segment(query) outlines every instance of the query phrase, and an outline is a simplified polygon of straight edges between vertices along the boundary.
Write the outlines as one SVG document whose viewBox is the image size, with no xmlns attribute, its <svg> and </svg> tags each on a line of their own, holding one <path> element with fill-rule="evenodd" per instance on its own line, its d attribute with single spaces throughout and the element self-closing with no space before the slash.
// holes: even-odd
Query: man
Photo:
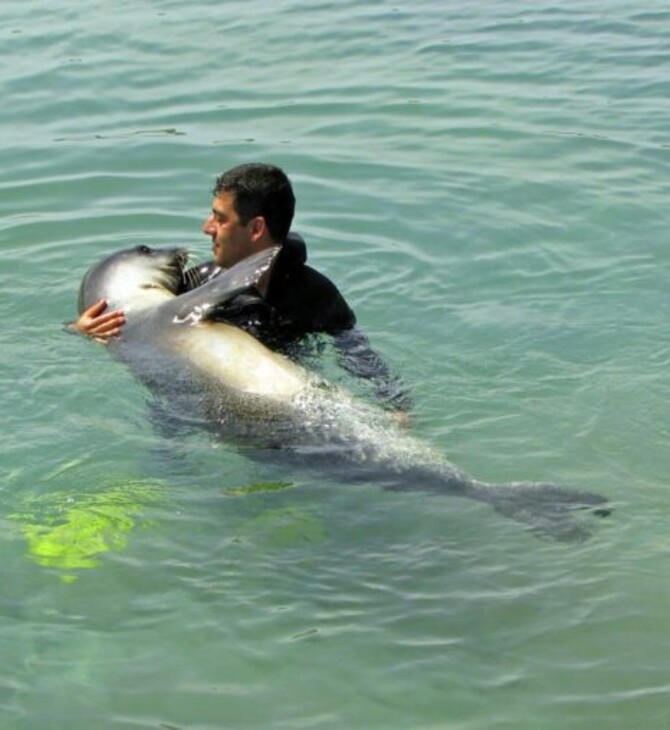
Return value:
<svg viewBox="0 0 670 730">
<path fill-rule="evenodd" d="M 264 249 L 282 245 L 270 275 L 258 287 L 259 291 L 238 303 L 231 318 L 242 328 L 251 330 L 261 340 L 291 340 L 311 332 L 325 332 L 332 334 L 349 329 L 355 325 L 355 316 L 334 284 L 324 276 L 305 264 L 306 252 L 304 243 L 298 235 L 288 235 L 295 208 L 295 200 L 290 181 L 280 168 L 264 164 L 247 164 L 229 170 L 216 179 L 212 211 L 201 230 L 212 239 L 213 261 L 184 273 L 184 290 L 192 289 L 247 257 Z M 104 339 L 118 334 L 124 322 L 123 311 L 104 312 L 107 303 L 99 302 L 82 314 L 74 326 L 80 332 Z"/>
<path fill-rule="evenodd" d="M 212 239 L 213 261 L 184 272 L 183 292 L 193 289 L 254 253 L 279 245 L 280 250 L 272 266 L 256 287 L 239 295 L 216 310 L 213 318 L 230 322 L 249 332 L 272 349 L 295 355 L 294 346 L 311 333 L 326 333 L 334 336 L 341 363 L 352 374 L 372 381 L 378 396 L 394 408 L 404 410 L 409 406 L 408 396 L 396 378 L 392 377 L 380 357 L 370 348 L 364 335 L 355 329 L 355 315 L 337 288 L 328 278 L 305 263 L 307 256 L 305 244 L 300 236 L 289 232 L 295 209 L 295 199 L 290 181 L 281 169 L 267 164 L 253 163 L 239 166 L 225 172 L 217 178 L 213 193 L 212 211 L 201 230 Z M 106 311 L 106 301 L 100 301 L 84 312 L 73 326 L 76 331 L 104 340 L 119 333 L 125 321 L 122 310 Z"/>
</svg>

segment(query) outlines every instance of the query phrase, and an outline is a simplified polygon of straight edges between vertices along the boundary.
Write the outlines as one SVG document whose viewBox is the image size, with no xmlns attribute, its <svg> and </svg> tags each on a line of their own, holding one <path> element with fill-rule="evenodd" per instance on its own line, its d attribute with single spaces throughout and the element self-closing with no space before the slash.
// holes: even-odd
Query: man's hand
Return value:
<svg viewBox="0 0 670 730">
<path fill-rule="evenodd" d="M 390 412 L 397 425 L 400 429 L 406 430 L 410 429 L 412 424 L 410 415 L 406 412 L 398 410 Z"/>
<path fill-rule="evenodd" d="M 84 311 L 76 321 L 71 325 L 75 332 L 92 337 L 104 342 L 110 338 L 119 334 L 122 326 L 126 320 L 121 310 L 114 310 L 109 312 L 105 312 L 107 305 L 106 300 L 101 300 Z"/>
</svg>

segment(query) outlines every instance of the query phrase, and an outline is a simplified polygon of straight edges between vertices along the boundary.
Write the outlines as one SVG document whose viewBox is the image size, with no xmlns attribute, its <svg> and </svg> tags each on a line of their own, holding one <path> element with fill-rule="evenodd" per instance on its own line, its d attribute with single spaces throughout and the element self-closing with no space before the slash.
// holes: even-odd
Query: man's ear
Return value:
<svg viewBox="0 0 670 730">
<path fill-rule="evenodd" d="M 266 222 L 263 216 L 256 216 L 249 222 L 250 230 L 249 228 L 252 241 L 258 241 L 264 236 L 267 231 L 267 227 Z"/>
</svg>

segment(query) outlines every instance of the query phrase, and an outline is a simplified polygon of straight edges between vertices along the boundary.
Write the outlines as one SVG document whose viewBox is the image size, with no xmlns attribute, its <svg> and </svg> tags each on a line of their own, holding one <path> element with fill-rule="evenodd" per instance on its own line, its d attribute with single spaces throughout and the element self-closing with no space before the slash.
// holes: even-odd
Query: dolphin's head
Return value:
<svg viewBox="0 0 670 730">
<path fill-rule="evenodd" d="M 105 299 L 112 308 L 127 308 L 153 302 L 156 294 L 178 294 L 182 285 L 182 275 L 189 254 L 184 248 L 171 248 L 155 249 L 142 244 L 135 247 L 114 253 L 95 265 L 85 274 L 80 287 L 78 303 L 78 309 L 80 313 L 101 299 Z"/>
</svg>

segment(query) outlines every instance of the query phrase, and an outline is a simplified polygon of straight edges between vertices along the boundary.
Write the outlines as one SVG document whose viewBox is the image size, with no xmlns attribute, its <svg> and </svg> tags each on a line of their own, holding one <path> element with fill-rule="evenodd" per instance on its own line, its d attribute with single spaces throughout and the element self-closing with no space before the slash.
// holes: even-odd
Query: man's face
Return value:
<svg viewBox="0 0 670 730">
<path fill-rule="evenodd" d="M 229 268 L 250 255 L 256 251 L 253 232 L 254 228 L 252 220 L 246 225 L 242 225 L 234 207 L 234 195 L 229 192 L 224 192 L 213 199 L 212 212 L 203 224 L 202 231 L 211 238 L 213 257 L 216 263 L 223 268 Z"/>
</svg>

